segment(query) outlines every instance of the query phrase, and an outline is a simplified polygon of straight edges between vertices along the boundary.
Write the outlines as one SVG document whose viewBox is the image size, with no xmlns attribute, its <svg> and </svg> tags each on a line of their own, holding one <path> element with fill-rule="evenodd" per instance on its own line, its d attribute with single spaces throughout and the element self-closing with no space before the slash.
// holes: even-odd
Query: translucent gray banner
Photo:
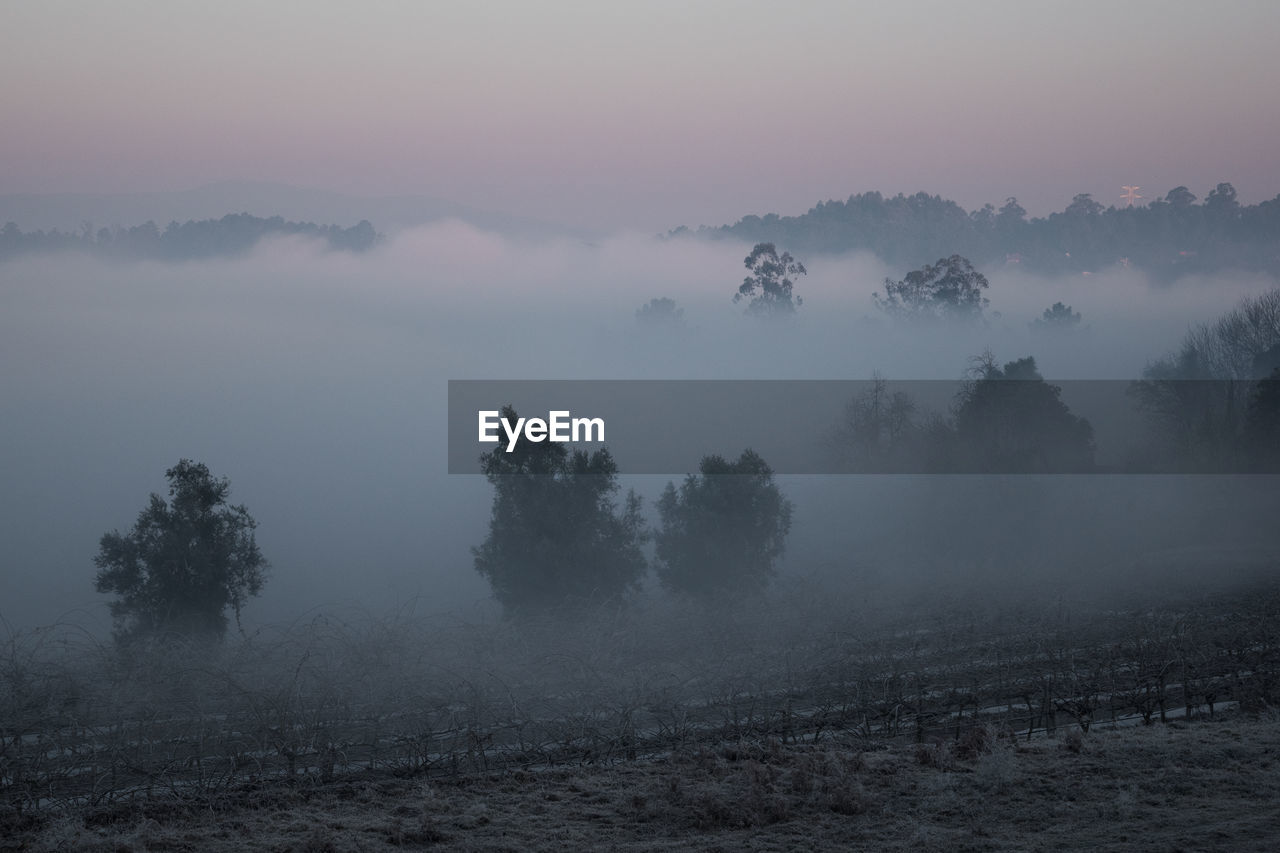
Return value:
<svg viewBox="0 0 1280 853">
<path fill-rule="evenodd" d="M 457 474 L 482 473 L 481 457 L 493 453 L 517 453 L 555 444 L 590 453 L 607 446 L 621 473 L 677 475 L 697 471 L 701 458 L 713 454 L 733 459 L 752 448 L 779 474 L 909 473 L 913 474 L 1274 473 L 1280 470 L 1274 382 L 1176 381 L 1150 382 L 987 378 L 968 381 L 870 380 L 453 380 L 448 386 L 448 471 Z M 502 418 L 505 406 L 514 407 L 515 417 Z"/>
</svg>

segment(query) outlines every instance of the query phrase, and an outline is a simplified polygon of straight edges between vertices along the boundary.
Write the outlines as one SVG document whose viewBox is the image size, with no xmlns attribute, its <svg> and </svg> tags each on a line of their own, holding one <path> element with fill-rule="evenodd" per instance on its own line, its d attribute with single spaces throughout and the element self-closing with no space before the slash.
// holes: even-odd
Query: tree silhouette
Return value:
<svg viewBox="0 0 1280 853">
<path fill-rule="evenodd" d="M 635 312 L 637 320 L 642 325 L 655 327 L 662 326 L 678 326 L 683 322 L 684 310 L 678 306 L 675 300 L 665 297 L 652 299 Z"/>
<path fill-rule="evenodd" d="M 794 314 L 796 309 L 804 301 L 798 297 L 793 298 L 793 277 L 807 273 L 805 267 L 786 252 L 779 255 L 773 243 L 758 243 L 744 260 L 744 264 L 751 274 L 745 277 L 734 298 L 735 303 L 750 296 L 747 313 L 758 316 L 778 317 Z"/>
<path fill-rule="evenodd" d="M 509 454 L 501 444 L 481 458 L 481 469 L 495 489 L 489 533 L 484 543 L 473 550 L 475 568 L 487 581 L 508 615 L 571 610 L 592 604 L 617 601 L 638 584 L 647 567 L 640 546 L 645 537 L 639 497 L 630 491 L 620 513 L 611 498 L 618 489 L 617 466 L 607 448 L 590 453 L 568 450 L 562 443 L 522 441 Z M 501 415 L 513 424 L 518 416 L 511 406 L 503 407 Z"/>
<path fill-rule="evenodd" d="M 229 480 L 213 478 L 206 466 L 184 459 L 165 473 L 169 483 L 169 503 L 155 493 L 127 536 L 115 531 L 102 536 L 96 562 L 96 591 L 120 596 L 109 606 L 116 621 L 116 638 L 125 641 L 143 636 L 171 633 L 221 638 L 227 626 L 226 610 L 230 606 L 237 620 L 247 599 L 260 593 L 268 565 L 254 539 L 256 523 L 243 505 L 228 506 Z"/>
<path fill-rule="evenodd" d="M 885 295 L 873 294 L 876 306 L 895 319 L 914 322 L 945 320 L 979 320 L 990 301 L 981 294 L 989 285 L 987 279 L 971 265 L 968 260 L 958 255 L 953 255 L 909 273 L 901 281 L 885 280 Z"/>
<path fill-rule="evenodd" d="M 1265 378 L 1280 360 L 1280 288 L 1244 298 L 1233 309 L 1212 322 L 1197 324 L 1186 333 L 1178 349 L 1146 366 L 1142 379 L 1129 388 L 1146 416 L 1150 431 L 1144 452 L 1186 470 L 1224 469 L 1240 464 L 1244 423 L 1256 379 Z"/>
<path fill-rule="evenodd" d="M 1271 373 L 1258 381 L 1252 390 L 1246 414 L 1244 433 L 1249 472 L 1280 473 L 1280 367 L 1276 367 Z"/>
<path fill-rule="evenodd" d="M 1072 307 L 1061 302 L 1056 302 L 1049 308 L 1045 309 L 1041 317 L 1032 322 L 1032 328 L 1043 331 L 1067 331 L 1078 327 L 1082 319 L 1082 315 L 1078 312 L 1073 311 Z"/>
<path fill-rule="evenodd" d="M 1074 196 L 1072 201 L 1064 211 L 1064 215 L 1068 217 L 1093 217 L 1102 214 L 1104 210 L 1103 205 L 1093 199 L 1091 193 L 1082 193 Z"/>
<path fill-rule="evenodd" d="M 662 527 L 656 535 L 657 573 L 662 584 L 669 590 L 704 600 L 731 598 L 763 590 L 775 573 L 792 520 L 792 506 L 774 483 L 771 469 L 757 453 L 747 449 L 735 463 L 716 455 L 702 458 L 698 475 L 689 475 L 678 489 L 669 482 L 658 505 Z"/>
<path fill-rule="evenodd" d="M 1206 197 L 1204 205 L 1206 212 L 1213 216 L 1226 218 L 1235 215 L 1239 209 L 1236 190 L 1231 183 L 1225 182 L 1219 184 Z"/>
<path fill-rule="evenodd" d="M 1175 208 L 1180 209 L 1188 208 L 1196 202 L 1196 196 L 1185 186 L 1180 186 L 1171 190 L 1166 194 L 1165 201 Z"/>
<path fill-rule="evenodd" d="M 920 443 L 923 428 L 917 421 L 918 406 L 909 395 L 901 391 L 890 392 L 887 381 L 877 373 L 873 375 L 870 386 L 847 402 L 843 415 L 830 435 L 829 443 L 844 471 L 863 473 L 910 470 L 921 465 Z"/>
<path fill-rule="evenodd" d="M 1074 415 L 1060 399 L 1061 388 L 1045 382 L 1031 356 L 998 367 L 989 352 L 980 358 L 974 371 L 976 379 L 965 386 L 958 396 L 955 414 L 956 463 L 958 470 L 998 473 L 1087 472 L 1093 468 L 1094 445 L 1092 425 L 1085 419 Z"/>
</svg>

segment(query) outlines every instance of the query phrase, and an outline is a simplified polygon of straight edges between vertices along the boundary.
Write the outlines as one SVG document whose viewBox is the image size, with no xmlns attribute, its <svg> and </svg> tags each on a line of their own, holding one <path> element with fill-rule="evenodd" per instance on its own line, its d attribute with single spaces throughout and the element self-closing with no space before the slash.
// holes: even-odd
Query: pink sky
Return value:
<svg viewBox="0 0 1280 853">
<path fill-rule="evenodd" d="M 1120 203 L 1121 184 L 1138 184 L 1148 199 L 1184 183 L 1202 198 L 1218 181 L 1232 181 L 1247 203 L 1280 194 L 1280 56 L 1272 44 L 1280 28 L 1280 3 L 1008 2 L 882 4 L 808 3 L 784 12 L 778 3 L 720 2 L 686 3 L 424 3 L 226 2 L 197 4 L 125 1 L 108 4 L 9 3 L 0 30 L 0 193 L 176 190 L 221 180 L 269 180 L 369 194 L 418 193 L 578 225 L 659 229 L 681 224 L 722 223 L 752 212 L 800 213 L 816 201 L 868 190 L 939 193 L 971 208 L 1016 194 L 1035 215 L 1063 208 L 1075 192 L 1091 192 L 1105 204 Z"/>
</svg>

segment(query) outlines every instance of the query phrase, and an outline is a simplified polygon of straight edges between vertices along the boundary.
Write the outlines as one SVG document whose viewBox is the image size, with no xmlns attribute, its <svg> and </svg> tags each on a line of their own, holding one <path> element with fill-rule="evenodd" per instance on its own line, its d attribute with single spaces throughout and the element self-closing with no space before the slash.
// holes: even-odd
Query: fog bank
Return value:
<svg viewBox="0 0 1280 853">
<path fill-rule="evenodd" d="M 448 222 L 402 232 L 364 256 L 334 253 L 301 238 L 268 242 L 243 259 L 180 264 L 105 262 L 72 255 L 19 260 L 0 266 L 0 413 L 2 420 L 0 515 L 0 615 L 13 627 L 27 627 L 65 618 L 105 627 L 104 598 L 93 593 L 93 556 L 103 532 L 129 529 L 150 492 L 164 492 L 164 470 L 186 456 L 232 482 L 232 502 L 246 504 L 259 523 L 258 541 L 273 566 L 265 592 L 245 613 L 249 623 L 293 618 L 316 607 L 339 605 L 380 609 L 415 601 L 421 609 L 487 608 L 488 590 L 472 569 L 470 549 L 485 537 L 491 491 L 482 478 L 446 475 L 445 406 L 448 379 L 772 379 L 959 378 L 975 356 L 989 349 L 1000 362 L 1032 354 L 1048 379 L 1128 379 L 1175 346 L 1188 326 L 1226 312 L 1241 297 L 1276 285 L 1263 277 L 1226 276 L 1153 288 L 1137 270 L 1058 280 L 1026 276 L 1011 268 L 991 269 L 987 325 L 919 333 L 893 326 L 873 305 L 871 294 L 906 273 L 867 255 L 801 258 L 810 272 L 795 284 L 804 304 L 790 322 L 772 325 L 749 318 L 732 302 L 750 246 L 617 235 L 598 241 L 522 241 Z M 972 481 L 869 478 L 785 478 L 781 484 L 798 504 L 787 572 L 863 572 L 924 582 L 937 567 L 955 530 L 990 521 L 989 489 Z M 1141 520 L 1153 542 L 1183 512 L 1206 519 L 1200 528 L 1178 525 L 1170 548 L 1233 539 L 1265 549 L 1275 542 L 1237 509 L 1258 497 L 1226 498 L 1200 480 L 1161 489 L 1159 502 L 1140 484 L 1052 485 L 1040 502 L 1026 500 L 1032 481 L 1004 485 L 1004 501 L 1024 515 L 1017 547 L 996 537 L 948 560 L 971 569 L 1060 573 L 1065 557 L 1046 560 L 1044 543 L 1074 541 L 1071 561 L 1089 561 L 1082 539 L 1107 552 L 1090 564 L 1124 562 L 1155 547 L 1126 535 Z M 1082 329 L 1059 337 L 1036 332 L 1029 323 L 1058 300 L 1083 313 Z M 683 324 L 654 328 L 637 323 L 635 310 L 653 297 L 673 297 L 684 310 Z M 972 515 L 939 523 L 927 516 L 965 503 L 969 493 Z M 651 499 L 668 478 L 648 476 L 632 482 Z M 704 452 L 734 454 L 742 450 L 729 437 Z M 1127 518 L 1107 514 L 1114 505 L 1131 509 Z"/>
</svg>

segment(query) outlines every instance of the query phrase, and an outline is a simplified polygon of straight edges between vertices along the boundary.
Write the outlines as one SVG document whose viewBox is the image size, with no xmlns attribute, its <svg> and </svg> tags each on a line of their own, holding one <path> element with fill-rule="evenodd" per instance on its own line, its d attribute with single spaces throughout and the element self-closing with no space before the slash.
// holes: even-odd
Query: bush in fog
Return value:
<svg viewBox="0 0 1280 853">
<path fill-rule="evenodd" d="M 734 302 L 750 297 L 747 313 L 755 316 L 776 317 L 793 314 L 803 300 L 793 296 L 794 276 L 807 274 L 805 267 L 787 252 L 779 254 L 773 243 L 758 243 L 744 260 L 744 264 L 751 274 L 745 278 L 734 296 Z"/>
<path fill-rule="evenodd" d="M 128 535 L 115 531 L 102 536 L 96 562 L 96 591 L 119 596 L 110 606 L 120 641 L 162 633 L 222 637 L 227 625 L 226 609 L 231 608 L 237 620 L 247 599 L 260 593 L 267 564 L 255 541 L 256 522 L 243 505 L 228 506 L 229 480 L 214 478 L 206 466 L 184 459 L 165 473 L 169 483 L 169 503 L 155 493 Z"/>
<path fill-rule="evenodd" d="M 792 506 L 773 481 L 772 470 L 757 453 L 747 449 L 735 463 L 715 455 L 702 458 L 699 475 L 689 475 L 679 488 L 669 482 L 658 504 L 661 528 L 656 535 L 657 574 L 665 587 L 675 592 L 709 600 L 761 591 L 777 571 L 775 567 L 791 527 Z"/>
<path fill-rule="evenodd" d="M 489 581 L 495 596 L 508 614 L 567 609 L 594 603 L 613 602 L 638 585 L 647 567 L 641 548 L 645 535 L 639 497 L 630 491 L 620 511 L 615 502 L 618 468 L 607 448 L 590 453 L 568 450 L 563 443 L 523 441 L 508 453 L 500 443 L 481 459 L 481 469 L 495 489 L 489 533 L 483 544 L 473 550 L 476 570 Z M 518 417 L 511 405 L 502 408 L 502 417 L 515 424 Z"/>
</svg>

